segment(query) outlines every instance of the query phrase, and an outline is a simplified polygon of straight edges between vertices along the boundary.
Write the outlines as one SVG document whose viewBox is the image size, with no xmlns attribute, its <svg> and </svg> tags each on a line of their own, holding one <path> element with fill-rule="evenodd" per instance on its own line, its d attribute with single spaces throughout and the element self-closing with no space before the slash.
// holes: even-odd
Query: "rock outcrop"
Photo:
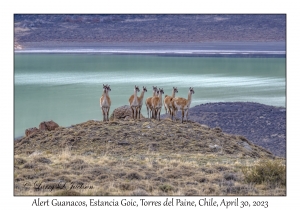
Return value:
<svg viewBox="0 0 300 210">
<path fill-rule="evenodd" d="M 26 137 L 27 137 L 34 133 L 38 131 L 38 128 L 34 127 L 33 128 L 29 128 L 25 130 L 25 133 Z"/>
<path fill-rule="evenodd" d="M 44 121 L 39 124 L 39 128 L 33 127 L 34 128 L 29 128 L 25 130 L 25 135 L 26 137 L 30 136 L 35 133 L 39 131 L 50 131 L 54 130 L 59 127 L 59 125 L 53 121 L 52 120 L 50 121 Z"/>
<path fill-rule="evenodd" d="M 114 110 L 110 117 L 110 120 L 118 120 L 122 119 L 123 120 L 127 120 L 132 119 L 132 111 L 129 105 L 126 105 L 119 107 Z M 141 113 L 141 119 L 145 118 L 144 117 Z"/>
<path fill-rule="evenodd" d="M 50 121 L 45 121 L 40 123 L 39 128 L 40 130 L 44 130 L 49 131 L 54 130 L 59 127 L 59 125 L 53 121 L 52 120 Z"/>
</svg>

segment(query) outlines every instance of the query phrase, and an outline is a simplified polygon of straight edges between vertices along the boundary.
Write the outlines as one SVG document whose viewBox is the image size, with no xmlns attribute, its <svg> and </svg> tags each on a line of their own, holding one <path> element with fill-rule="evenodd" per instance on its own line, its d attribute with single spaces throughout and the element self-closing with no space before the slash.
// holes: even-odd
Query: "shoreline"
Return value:
<svg viewBox="0 0 300 210">
<path fill-rule="evenodd" d="M 136 42 L 131 43 L 129 42 L 103 43 L 91 42 L 30 42 L 21 44 L 17 43 L 19 47 L 15 48 L 15 53 L 19 54 L 22 53 L 30 54 L 28 53 L 63 54 L 102 54 L 107 55 L 111 54 L 116 55 L 144 55 L 167 56 L 201 57 L 286 57 L 286 44 L 284 41 L 272 42 L 239 42 L 217 41 L 213 41 L 211 42 L 181 42 L 177 43 L 169 42 L 156 42 L 158 43 Z"/>
<path fill-rule="evenodd" d="M 167 53 L 161 52 L 163 53 L 156 52 L 150 53 L 146 53 L 140 52 L 142 53 L 130 52 L 91 52 L 93 51 L 87 52 L 74 52 L 70 51 L 66 52 L 51 52 L 31 51 L 27 51 L 23 52 L 19 51 L 15 51 L 16 54 L 73 54 L 78 55 L 82 54 L 99 55 L 130 55 L 151 56 L 172 57 L 220 57 L 241 58 L 286 58 L 286 54 L 284 53 L 232 53 L 228 52 L 222 53 L 175 53 L 177 52 L 171 53 Z"/>
</svg>

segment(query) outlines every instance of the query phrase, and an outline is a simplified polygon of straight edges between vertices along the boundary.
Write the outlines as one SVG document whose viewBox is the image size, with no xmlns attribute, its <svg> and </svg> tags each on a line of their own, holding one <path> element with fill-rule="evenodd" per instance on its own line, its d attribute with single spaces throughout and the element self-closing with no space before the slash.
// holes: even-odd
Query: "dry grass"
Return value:
<svg viewBox="0 0 300 210">
<path fill-rule="evenodd" d="M 166 156 L 159 153 L 150 153 L 142 156 L 138 155 L 132 155 L 128 157 L 119 156 L 103 155 L 98 157 L 94 156 L 83 156 L 74 151 L 64 148 L 58 155 L 42 152 L 35 155 L 15 155 L 15 195 L 126 195 L 134 195 L 139 196 L 150 195 L 179 195 L 184 196 L 207 195 L 285 195 L 285 186 L 281 183 L 273 184 L 271 188 L 268 183 L 249 183 L 247 177 L 243 175 L 243 170 L 245 163 L 249 168 L 257 166 L 256 159 L 243 159 L 224 156 L 220 157 L 216 156 L 208 156 L 201 154 L 175 154 Z"/>
<path fill-rule="evenodd" d="M 267 159 L 274 158 L 269 153 L 250 143 L 252 151 L 245 151 L 241 146 L 245 139 L 235 136 L 222 133 L 215 129 L 211 129 L 196 123 L 174 123 L 167 121 L 155 121 L 149 122 L 141 120 L 137 122 L 131 121 L 124 122 L 120 121 L 106 123 L 91 121 L 68 128 L 60 128 L 54 131 L 37 133 L 27 138 L 22 139 L 15 143 L 14 195 L 97 195 L 104 196 L 108 195 L 141 196 L 178 195 L 185 196 L 208 195 L 286 195 L 285 183 L 275 181 L 271 188 L 267 182 L 258 183 L 250 181 L 243 171 L 245 167 L 252 168 L 256 165 L 261 156 Z M 221 145 L 221 149 L 209 147 L 216 144 Z M 164 126 L 163 131 L 157 130 L 158 126 Z"/>
</svg>

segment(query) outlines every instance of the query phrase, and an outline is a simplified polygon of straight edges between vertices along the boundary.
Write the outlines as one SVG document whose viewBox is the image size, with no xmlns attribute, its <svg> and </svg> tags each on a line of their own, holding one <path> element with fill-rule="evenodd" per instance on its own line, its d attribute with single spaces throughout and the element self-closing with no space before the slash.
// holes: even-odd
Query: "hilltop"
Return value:
<svg viewBox="0 0 300 210">
<path fill-rule="evenodd" d="M 74 150 L 81 151 L 82 154 L 88 153 L 95 154 L 106 153 L 116 155 L 144 154 L 150 150 L 162 152 L 166 154 L 179 153 L 193 153 L 212 154 L 222 151 L 223 154 L 233 155 L 243 157 L 251 157 L 256 158 L 273 156 L 270 152 L 250 142 L 245 138 L 241 136 L 236 136 L 223 133 L 220 128 L 211 129 L 207 126 L 192 122 L 186 124 L 182 124 L 178 122 L 175 123 L 168 119 L 160 121 L 154 120 L 150 121 L 146 118 L 139 121 L 121 121 L 110 121 L 107 123 L 100 121 L 90 121 L 80 124 L 74 125 L 68 128 L 60 127 L 52 131 L 38 131 L 27 137 L 23 137 L 15 143 L 15 154 L 24 153 L 30 154 L 35 151 L 50 150 L 58 150 L 61 148 L 70 147 Z"/>
<path fill-rule="evenodd" d="M 134 15 L 126 14 L 98 14 L 94 15 L 90 14 L 78 15 L 61 14 L 53 15 L 42 15 L 14 14 L 15 47 L 19 48 L 24 45 L 28 45 L 34 43 L 35 47 L 42 43 L 70 43 L 74 42 L 83 43 L 138 43 L 142 42 L 149 43 L 161 43 L 214 42 L 218 41 L 241 42 L 268 42 L 285 41 L 286 37 L 286 15 L 279 14 L 255 15 L 242 15 L 238 14 L 232 15 L 210 15 L 182 14 L 178 15 L 146 14 L 138 14 Z"/>
</svg>

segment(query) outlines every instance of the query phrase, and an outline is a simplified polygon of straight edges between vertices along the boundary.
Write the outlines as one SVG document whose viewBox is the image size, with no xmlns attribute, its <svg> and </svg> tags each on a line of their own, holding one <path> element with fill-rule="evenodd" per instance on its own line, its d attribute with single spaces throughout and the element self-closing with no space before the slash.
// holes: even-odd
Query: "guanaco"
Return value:
<svg viewBox="0 0 300 210">
<path fill-rule="evenodd" d="M 192 94 L 194 94 L 194 91 L 192 87 L 190 87 L 188 93 L 188 99 L 187 99 L 180 97 L 176 97 L 172 99 L 172 121 L 174 117 L 175 122 L 176 120 L 176 114 L 178 110 L 181 110 L 182 114 L 181 121 L 183 123 L 184 116 L 186 116 L 186 123 L 188 120 L 188 113 L 189 109 L 192 99 Z"/>
<path fill-rule="evenodd" d="M 160 87 L 158 91 L 159 93 L 159 95 L 157 96 L 152 97 L 151 103 L 152 105 L 152 113 L 155 113 L 155 120 L 157 117 L 157 115 L 160 122 L 160 115 L 162 104 L 162 94 L 164 94 L 163 88 L 161 89 Z"/>
<path fill-rule="evenodd" d="M 132 110 L 132 118 L 135 119 L 137 118 L 137 113 L 139 105 L 137 94 L 137 92 L 139 92 L 140 91 L 138 86 L 135 85 L 133 97 L 130 97 L 129 99 L 129 103 Z"/>
<path fill-rule="evenodd" d="M 109 112 L 111 104 L 111 101 L 108 93 L 110 93 L 108 92 L 112 90 L 111 89 L 109 85 L 104 85 L 103 83 L 103 93 L 100 99 L 100 106 L 102 110 L 103 117 L 103 121 L 109 121 L 108 116 L 109 116 Z"/>
</svg>

